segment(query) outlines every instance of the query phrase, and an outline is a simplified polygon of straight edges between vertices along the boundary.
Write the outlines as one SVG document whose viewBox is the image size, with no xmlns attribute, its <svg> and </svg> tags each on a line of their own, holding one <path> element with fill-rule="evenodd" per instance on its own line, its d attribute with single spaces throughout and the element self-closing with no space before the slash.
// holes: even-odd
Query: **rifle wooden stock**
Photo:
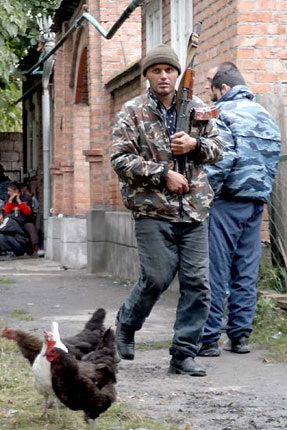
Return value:
<svg viewBox="0 0 287 430">
<path fill-rule="evenodd" d="M 188 99 L 192 99 L 193 95 L 193 88 L 195 76 L 195 71 L 191 69 L 187 69 L 184 74 L 182 82 L 182 90 L 186 89 L 187 91 L 187 97 Z"/>
</svg>

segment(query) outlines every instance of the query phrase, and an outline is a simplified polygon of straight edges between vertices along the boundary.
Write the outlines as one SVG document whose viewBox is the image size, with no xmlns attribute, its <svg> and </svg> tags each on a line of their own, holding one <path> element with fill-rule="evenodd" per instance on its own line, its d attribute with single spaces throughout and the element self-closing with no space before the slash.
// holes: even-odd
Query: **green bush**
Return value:
<svg viewBox="0 0 287 430">
<path fill-rule="evenodd" d="M 278 360 L 287 361 L 287 312 L 281 309 L 273 302 L 269 298 L 263 297 L 259 297 L 257 303 L 254 321 L 254 330 L 252 334 L 252 342 L 266 347 L 270 350 L 271 355 L 274 355 Z"/>
<path fill-rule="evenodd" d="M 259 273 L 257 283 L 257 287 L 260 289 L 266 289 L 270 290 L 270 289 L 283 294 L 287 293 L 287 273 L 284 268 L 279 266 L 275 267 L 265 262 L 267 261 L 262 260 L 260 264 Z"/>
</svg>

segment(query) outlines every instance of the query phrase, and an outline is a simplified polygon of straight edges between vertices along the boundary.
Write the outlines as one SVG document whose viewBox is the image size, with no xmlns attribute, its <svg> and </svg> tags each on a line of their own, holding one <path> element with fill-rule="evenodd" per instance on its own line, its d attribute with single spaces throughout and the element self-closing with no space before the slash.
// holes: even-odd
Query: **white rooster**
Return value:
<svg viewBox="0 0 287 430">
<path fill-rule="evenodd" d="M 48 402 L 49 396 L 53 396 L 56 410 L 57 417 L 59 420 L 59 412 L 58 403 L 53 390 L 51 376 L 51 364 L 47 360 L 45 355 L 47 350 L 48 344 L 51 345 L 51 341 L 54 345 L 54 346 L 59 348 L 66 352 L 68 352 L 67 348 L 62 342 L 60 338 L 58 322 L 54 321 L 52 323 L 52 332 L 44 331 L 44 341 L 40 352 L 36 358 L 32 366 L 32 372 L 34 376 L 34 385 L 39 394 L 43 395 L 44 399 L 44 407 L 43 416 L 47 417 L 48 415 L 47 411 L 49 406 Z"/>
</svg>

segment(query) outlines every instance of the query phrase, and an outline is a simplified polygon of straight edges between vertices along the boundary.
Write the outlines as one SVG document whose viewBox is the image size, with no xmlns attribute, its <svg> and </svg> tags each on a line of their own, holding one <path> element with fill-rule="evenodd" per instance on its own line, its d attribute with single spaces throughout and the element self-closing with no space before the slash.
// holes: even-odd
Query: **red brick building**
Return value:
<svg viewBox="0 0 287 430">
<path fill-rule="evenodd" d="M 51 144 L 51 215 L 47 232 L 47 251 L 49 257 L 61 260 L 64 264 L 76 267 L 88 264 L 89 271 L 103 271 L 127 278 L 135 278 L 137 270 L 137 264 L 132 222 L 129 213 L 123 208 L 116 176 L 111 170 L 109 160 L 112 126 L 115 114 L 119 110 L 122 103 L 145 90 L 146 84 L 141 76 L 139 59 L 151 47 L 161 42 L 170 44 L 177 50 L 183 66 L 188 38 L 195 24 L 202 20 L 201 41 L 197 51 L 196 66 L 195 92 L 207 102 L 207 96 L 204 92 L 205 72 L 220 61 L 234 61 L 241 70 L 248 84 L 261 102 L 271 95 L 276 102 L 268 106 L 282 125 L 287 121 L 284 112 L 287 102 L 287 62 L 285 46 L 287 27 L 287 6 L 285 0 L 236 0 L 227 2 L 222 0 L 145 0 L 129 17 L 110 40 L 105 39 L 88 21 L 76 29 L 56 52 L 51 94 L 53 102 L 53 136 Z M 84 12 L 90 13 L 104 29 L 109 30 L 127 6 L 135 2 L 110 0 L 63 1 L 55 16 L 55 30 L 59 41 L 63 35 Z"/>
</svg>

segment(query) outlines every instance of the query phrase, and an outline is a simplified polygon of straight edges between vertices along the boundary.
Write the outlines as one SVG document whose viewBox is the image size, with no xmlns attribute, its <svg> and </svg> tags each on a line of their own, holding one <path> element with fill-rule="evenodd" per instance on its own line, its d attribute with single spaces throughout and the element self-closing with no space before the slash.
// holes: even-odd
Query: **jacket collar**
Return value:
<svg viewBox="0 0 287 430">
<path fill-rule="evenodd" d="M 236 99 L 241 99 L 246 98 L 252 100 L 254 97 L 253 93 L 249 90 L 247 86 L 243 85 L 237 85 L 233 87 L 220 98 L 216 103 L 217 104 L 228 101 Z"/>
<path fill-rule="evenodd" d="M 151 90 L 150 87 L 147 92 L 148 100 L 148 101 L 152 108 L 158 111 L 166 110 L 166 109 L 162 103 L 157 97 Z M 174 107 L 176 104 L 176 91 L 172 101 L 171 107 Z"/>
</svg>

